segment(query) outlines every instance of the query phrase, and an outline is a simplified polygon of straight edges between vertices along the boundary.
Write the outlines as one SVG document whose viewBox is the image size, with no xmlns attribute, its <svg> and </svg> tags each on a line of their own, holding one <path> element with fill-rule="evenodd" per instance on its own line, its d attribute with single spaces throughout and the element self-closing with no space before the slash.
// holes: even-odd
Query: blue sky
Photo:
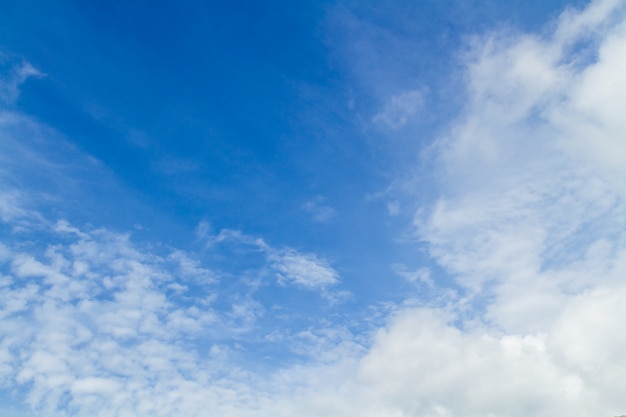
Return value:
<svg viewBox="0 0 626 417">
<path fill-rule="evenodd" d="M 618 0 L 574 1 L 392 1 L 378 2 L 334 1 L 213 3 L 190 1 L 124 2 L 26 1 L 0 5 L 0 412 L 11 416 L 349 416 L 612 416 L 626 413 L 621 383 L 626 375 L 624 324 L 626 257 L 625 213 L 626 119 L 626 3 Z"/>
</svg>

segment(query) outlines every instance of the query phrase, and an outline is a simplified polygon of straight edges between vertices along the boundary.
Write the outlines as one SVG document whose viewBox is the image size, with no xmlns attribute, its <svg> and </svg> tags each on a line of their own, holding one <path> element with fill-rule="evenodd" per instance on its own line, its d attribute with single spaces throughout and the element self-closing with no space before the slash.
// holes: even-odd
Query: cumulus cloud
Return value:
<svg viewBox="0 0 626 417">
<path fill-rule="evenodd" d="M 580 12 L 568 11 L 556 22 L 554 31 L 545 35 L 498 33 L 479 40 L 468 58 L 468 103 L 463 115 L 438 146 L 442 195 L 430 210 L 422 210 L 414 218 L 419 237 L 429 244 L 432 256 L 455 278 L 460 290 L 453 319 L 435 318 L 421 310 L 407 314 L 384 335 L 370 354 L 380 373 L 398 372 L 383 379 L 404 381 L 407 404 L 427 398 L 433 415 L 611 415 L 624 413 L 619 386 L 626 364 L 612 352 L 626 349 L 620 317 L 625 288 L 623 284 L 625 258 L 625 190 L 623 182 L 626 159 L 624 118 L 616 115 L 626 95 L 622 74 L 626 55 L 626 27 L 623 2 L 597 1 Z M 416 358 L 416 369 L 394 369 L 393 351 L 401 364 Z M 420 388 L 418 374 L 430 382 Z M 414 349 L 403 354 L 404 346 L 413 344 Z"/>
<path fill-rule="evenodd" d="M 366 354 L 330 380 L 321 380 L 301 392 L 301 404 L 312 412 L 301 415 L 426 416 L 579 416 L 624 414 L 623 380 L 626 373 L 624 324 L 626 258 L 624 169 L 626 163 L 624 118 L 618 115 L 626 95 L 622 65 L 626 60 L 626 3 L 619 1 L 597 1 L 580 11 L 568 10 L 545 35 L 497 33 L 478 39 L 467 59 L 468 100 L 464 113 L 436 145 L 440 197 L 415 215 L 416 234 L 428 245 L 432 257 L 455 279 L 457 287 L 431 307 L 402 308 L 376 336 Z M 396 264 L 396 271 L 412 280 L 428 277 L 424 269 L 413 273 Z"/>
</svg>

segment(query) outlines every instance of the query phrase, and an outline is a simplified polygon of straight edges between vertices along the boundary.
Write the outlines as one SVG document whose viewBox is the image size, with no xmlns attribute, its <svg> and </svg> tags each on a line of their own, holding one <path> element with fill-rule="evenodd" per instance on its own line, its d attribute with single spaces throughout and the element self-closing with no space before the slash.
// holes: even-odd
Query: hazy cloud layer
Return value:
<svg viewBox="0 0 626 417">
<path fill-rule="evenodd" d="M 406 124 L 411 118 L 415 118 L 424 105 L 424 96 L 422 92 L 417 90 L 410 90 L 398 94 L 390 98 L 380 111 L 373 116 L 372 122 L 383 125 L 388 128 L 395 130 L 400 128 Z"/>
</svg>

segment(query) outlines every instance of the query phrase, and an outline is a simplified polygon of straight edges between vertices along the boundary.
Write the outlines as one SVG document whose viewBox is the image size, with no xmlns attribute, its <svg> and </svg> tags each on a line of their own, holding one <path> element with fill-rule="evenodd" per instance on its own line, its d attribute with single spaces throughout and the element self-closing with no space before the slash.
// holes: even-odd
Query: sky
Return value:
<svg viewBox="0 0 626 417">
<path fill-rule="evenodd" d="M 0 415 L 20 417 L 58 416 L 407 417 L 527 417 L 618 416 L 626 413 L 626 324 L 626 77 L 626 1 L 428 0 L 257 2 L 26 0 L 0 3 Z"/>
</svg>

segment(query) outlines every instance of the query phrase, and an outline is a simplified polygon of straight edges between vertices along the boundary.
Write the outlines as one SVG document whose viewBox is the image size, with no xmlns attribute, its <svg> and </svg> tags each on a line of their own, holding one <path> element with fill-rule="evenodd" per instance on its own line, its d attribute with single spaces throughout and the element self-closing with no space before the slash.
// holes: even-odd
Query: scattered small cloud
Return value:
<svg viewBox="0 0 626 417">
<path fill-rule="evenodd" d="M 201 267 L 199 261 L 191 258 L 187 253 L 181 250 L 174 250 L 167 258 L 177 263 L 180 272 L 183 276 L 194 277 L 198 280 L 205 283 L 213 283 L 217 282 L 217 278 L 215 272 L 206 268 Z"/>
<path fill-rule="evenodd" d="M 301 207 L 312 215 L 314 221 L 321 223 L 325 223 L 331 220 L 336 214 L 336 210 L 325 203 L 325 198 L 319 196 L 307 202 Z"/>
<path fill-rule="evenodd" d="M 207 222 L 201 222 L 196 229 L 198 234 L 207 240 L 207 248 L 212 248 L 220 244 L 227 244 L 251 248 L 255 252 L 263 254 L 266 265 L 277 274 L 278 282 L 283 285 L 293 285 L 312 290 L 318 290 L 327 298 L 335 300 L 345 298 L 346 294 L 338 292 L 333 295 L 327 294 L 328 287 L 339 284 L 339 273 L 325 260 L 312 253 L 302 253 L 292 248 L 276 248 L 266 243 L 263 239 L 246 234 L 239 230 L 223 229 L 217 234 L 211 234 Z"/>
<path fill-rule="evenodd" d="M 198 239 L 206 239 L 211 235 L 212 231 L 212 227 L 210 223 L 204 220 L 199 222 L 195 230 L 195 234 Z"/>
<path fill-rule="evenodd" d="M 394 217 L 395 217 L 401 214 L 401 206 L 399 201 L 394 200 L 387 203 L 387 209 L 389 216 Z"/>
<path fill-rule="evenodd" d="M 4 55 L 0 55 L 0 65 L 5 66 L 10 66 L 10 70 L 6 71 L 7 75 L 3 78 L 0 78 L 0 100 L 4 102 L 4 104 L 11 104 L 18 98 L 20 91 L 20 86 L 29 78 L 40 78 L 44 76 L 44 74 L 35 68 L 33 65 L 26 61 L 22 61 L 21 63 L 15 63 L 10 59 Z"/>
<path fill-rule="evenodd" d="M 377 124 L 382 125 L 393 130 L 397 130 L 407 124 L 410 119 L 415 117 L 424 105 L 424 95 L 422 91 L 418 90 L 409 90 L 398 94 L 390 98 L 379 112 L 373 116 L 372 121 Z"/>
<path fill-rule="evenodd" d="M 336 284 L 339 282 L 339 274 L 325 261 L 312 254 L 305 254 L 299 253 L 292 249 L 273 251 L 268 257 L 271 268 L 277 272 L 279 283 L 288 284 L 286 283 L 294 284 L 309 289 L 323 289 Z"/>
<path fill-rule="evenodd" d="M 431 276 L 431 272 L 429 268 L 423 267 L 418 268 L 415 270 L 410 270 L 403 264 L 399 263 L 395 263 L 391 265 L 391 267 L 395 274 L 403 278 L 408 282 L 414 285 L 420 285 L 418 284 L 426 285 L 433 288 L 435 284 Z"/>
</svg>

